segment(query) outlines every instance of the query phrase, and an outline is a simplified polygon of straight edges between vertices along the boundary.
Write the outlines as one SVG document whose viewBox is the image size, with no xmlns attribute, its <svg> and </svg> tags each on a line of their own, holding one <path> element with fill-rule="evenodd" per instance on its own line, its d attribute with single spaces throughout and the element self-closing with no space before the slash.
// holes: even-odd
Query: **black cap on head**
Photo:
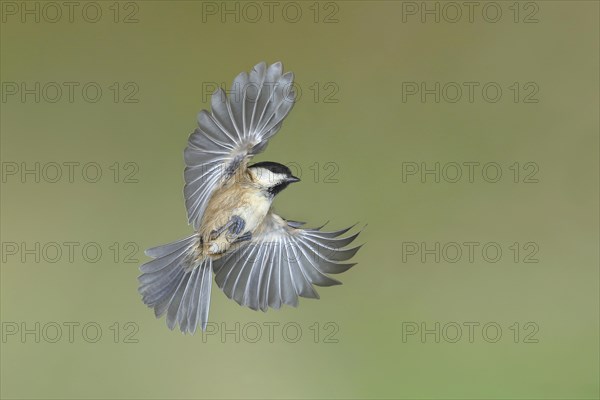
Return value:
<svg viewBox="0 0 600 400">
<path fill-rule="evenodd" d="M 292 176 L 291 170 L 286 166 L 282 164 L 274 162 L 266 161 L 262 162 L 260 162 L 250 165 L 249 168 L 264 168 L 274 173 L 279 174 L 283 174 L 287 176 Z"/>
</svg>

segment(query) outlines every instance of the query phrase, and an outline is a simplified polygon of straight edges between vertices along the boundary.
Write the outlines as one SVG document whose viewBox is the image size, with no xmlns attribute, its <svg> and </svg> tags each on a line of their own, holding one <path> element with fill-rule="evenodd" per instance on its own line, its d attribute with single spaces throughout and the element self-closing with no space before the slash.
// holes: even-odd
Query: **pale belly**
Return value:
<svg viewBox="0 0 600 400">
<path fill-rule="evenodd" d="M 272 202 L 258 190 L 246 190 L 241 193 L 235 190 L 224 190 L 215 194 L 207 206 L 206 219 L 203 223 L 200 230 L 203 239 L 202 254 L 217 258 L 227 252 L 238 237 L 248 232 L 252 233 L 259 227 L 269 210 Z M 241 218 L 244 222 L 244 229 L 237 235 L 233 235 L 227 229 L 215 238 L 211 233 L 223 227 L 234 216 Z"/>
<path fill-rule="evenodd" d="M 260 194 L 255 194 L 251 196 L 251 200 L 242 207 L 237 208 L 232 213 L 241 217 L 245 222 L 245 227 L 244 232 L 253 232 L 262 222 L 269 210 L 271 203 L 266 197 Z"/>
</svg>

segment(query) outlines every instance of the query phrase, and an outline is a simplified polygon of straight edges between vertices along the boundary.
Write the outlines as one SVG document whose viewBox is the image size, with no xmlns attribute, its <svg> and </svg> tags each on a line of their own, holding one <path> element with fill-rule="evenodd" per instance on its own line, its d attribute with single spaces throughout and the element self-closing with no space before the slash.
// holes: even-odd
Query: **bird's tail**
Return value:
<svg viewBox="0 0 600 400">
<path fill-rule="evenodd" d="M 140 283 L 139 291 L 145 304 L 154 309 L 157 318 L 161 316 L 166 312 L 166 324 L 172 331 L 177 323 L 182 332 L 194 333 L 199 323 L 204 331 L 208 321 L 212 280 L 212 260 L 208 258 L 198 258 L 198 252 L 200 241 L 198 233 L 184 239 L 168 244 L 148 249 L 145 254 L 155 259 L 144 264 L 139 268 L 142 272 L 138 279 Z"/>
</svg>

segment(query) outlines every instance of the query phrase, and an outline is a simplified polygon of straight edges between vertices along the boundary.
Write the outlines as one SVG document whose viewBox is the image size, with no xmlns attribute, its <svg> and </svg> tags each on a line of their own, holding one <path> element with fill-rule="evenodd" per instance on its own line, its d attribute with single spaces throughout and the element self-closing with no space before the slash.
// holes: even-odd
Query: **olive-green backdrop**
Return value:
<svg viewBox="0 0 600 400">
<path fill-rule="evenodd" d="M 478 2 L 394 2 L 390 1 L 278 2 L 111 1 L 62 3 L 1 2 L 1 147 L 2 169 L 1 216 L 1 398 L 187 398 L 599 398 L 598 302 L 599 6 L 596 1 Z M 136 280 L 144 249 L 189 235 L 183 199 L 183 151 L 199 110 L 209 107 L 208 93 L 261 61 L 280 61 L 295 74 L 299 101 L 260 160 L 287 162 L 303 179 L 280 195 L 274 205 L 287 218 L 339 228 L 358 222 L 364 230 L 358 241 L 366 244 L 356 256 L 357 266 L 339 277 L 344 285 L 320 289 L 321 300 L 302 300 L 299 307 L 261 313 L 240 307 L 213 286 L 210 335 L 185 336 L 168 330 L 139 299 Z"/>
</svg>

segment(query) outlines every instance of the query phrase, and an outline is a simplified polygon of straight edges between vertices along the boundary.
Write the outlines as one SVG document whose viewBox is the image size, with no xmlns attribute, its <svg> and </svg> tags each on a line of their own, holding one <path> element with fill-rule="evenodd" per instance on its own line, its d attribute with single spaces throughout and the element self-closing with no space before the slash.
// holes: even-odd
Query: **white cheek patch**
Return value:
<svg viewBox="0 0 600 400">
<path fill-rule="evenodd" d="M 277 174 L 267 169 L 263 168 L 257 168 L 253 170 L 255 177 L 260 184 L 267 187 L 273 186 L 281 182 L 285 179 L 285 175 L 281 174 Z"/>
</svg>

